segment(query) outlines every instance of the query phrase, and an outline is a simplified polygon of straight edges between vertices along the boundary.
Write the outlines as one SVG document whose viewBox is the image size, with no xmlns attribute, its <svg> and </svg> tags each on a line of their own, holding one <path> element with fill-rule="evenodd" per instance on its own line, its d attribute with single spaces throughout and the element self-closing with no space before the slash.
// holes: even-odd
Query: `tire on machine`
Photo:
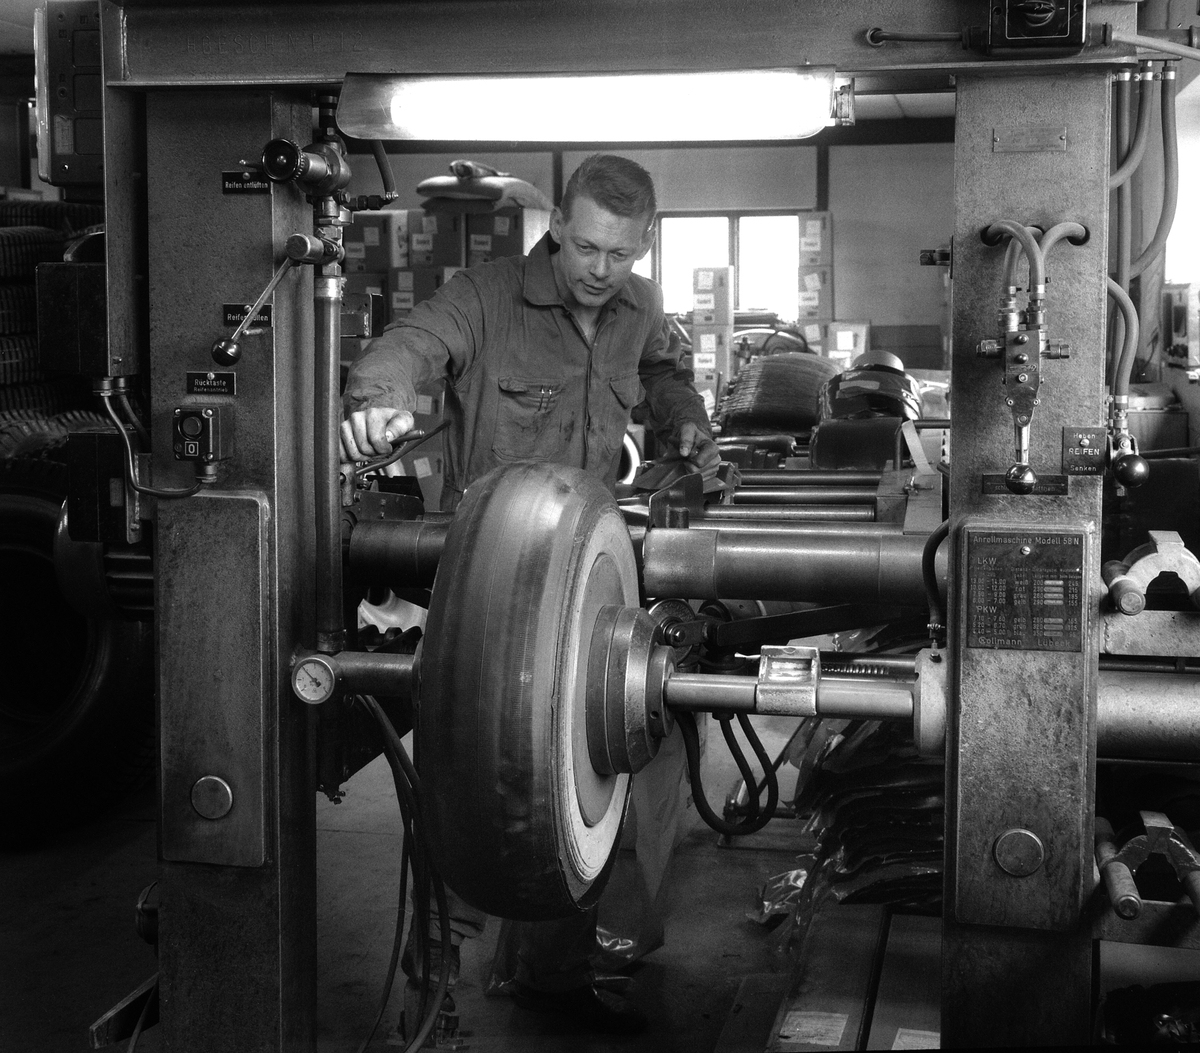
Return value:
<svg viewBox="0 0 1200 1053">
<path fill-rule="evenodd" d="M 0 787 L 9 803 L 8 817 L 0 829 L 0 844 L 22 843 L 87 818 L 107 802 L 147 780 L 154 768 L 153 625 L 148 621 L 79 613 L 69 604 L 59 583 L 55 565 L 55 539 L 67 487 L 67 470 L 49 448 L 24 456 L 0 458 L 0 629 L 6 680 L 0 691 Z"/>
<path fill-rule="evenodd" d="M 629 775 L 598 775 L 589 761 L 584 710 L 588 645 L 600 606 L 638 604 L 638 575 L 627 528 L 608 489 L 579 469 L 524 461 L 495 471 L 470 487 L 449 530 L 433 589 L 423 647 L 417 726 L 417 755 L 437 866 L 448 885 L 466 901 L 490 914 L 517 919 L 559 918 L 587 908 L 598 899 L 613 862 L 628 799 Z"/>
</svg>

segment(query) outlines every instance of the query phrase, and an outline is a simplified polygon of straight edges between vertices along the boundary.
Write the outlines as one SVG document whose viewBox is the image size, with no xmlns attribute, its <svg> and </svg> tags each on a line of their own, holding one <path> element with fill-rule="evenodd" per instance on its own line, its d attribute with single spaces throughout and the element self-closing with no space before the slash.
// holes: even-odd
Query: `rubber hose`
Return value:
<svg viewBox="0 0 1200 1053">
<path fill-rule="evenodd" d="M 1113 397 L 1128 396 L 1132 373 L 1140 338 L 1139 322 L 1135 307 L 1126 291 L 1116 282 L 1110 278 L 1107 283 L 1108 291 L 1115 301 L 1125 323 L 1124 341 L 1114 374 L 1112 389 Z"/>
<path fill-rule="evenodd" d="M 1042 254 L 1031 232 L 1024 226 L 1014 221 L 1002 219 L 993 223 L 986 232 L 993 236 L 1005 233 L 1018 240 L 1029 262 L 1030 270 L 1029 286 L 1031 290 L 1044 285 L 1044 263 Z"/>
<path fill-rule="evenodd" d="M 1200 49 L 1168 41 L 1136 34 L 1128 34 L 1118 31 L 1113 31 L 1111 35 L 1112 43 L 1123 44 L 1163 54 L 1169 54 L 1181 58 L 1200 59 Z"/>
<path fill-rule="evenodd" d="M 1143 78 L 1139 98 L 1138 114 L 1132 143 L 1117 169 L 1110 176 L 1109 185 L 1111 189 L 1115 189 L 1125 183 L 1142 162 L 1149 139 L 1149 132 L 1152 110 L 1152 100 L 1151 81 Z M 1149 72 L 1150 63 L 1145 63 L 1144 72 Z"/>
<path fill-rule="evenodd" d="M 767 798 L 763 811 L 768 822 L 775 814 L 779 798 L 779 787 L 776 767 L 763 745 L 749 718 L 749 714 L 738 712 L 737 717 L 738 723 L 764 771 L 767 793 Z M 754 794 L 756 801 L 759 794 L 757 781 L 754 782 Z"/>
<path fill-rule="evenodd" d="M 1179 176 L 1178 142 L 1176 120 L 1175 90 L 1176 79 L 1164 72 L 1161 93 L 1161 118 L 1165 180 L 1163 202 L 1158 224 L 1151 241 L 1131 265 L 1131 278 L 1140 275 L 1158 256 L 1164 248 L 1174 220 L 1178 200 Z M 1200 50 L 1195 50 L 1195 56 L 1200 58 Z"/>
<path fill-rule="evenodd" d="M 933 530 L 927 538 L 922 550 L 922 578 L 925 588 L 931 626 L 940 625 L 945 626 L 945 614 L 941 600 L 941 592 L 936 572 L 936 556 L 941 543 L 948 537 L 950 526 L 948 519 Z M 931 627 L 931 635 L 935 632 Z"/>
</svg>

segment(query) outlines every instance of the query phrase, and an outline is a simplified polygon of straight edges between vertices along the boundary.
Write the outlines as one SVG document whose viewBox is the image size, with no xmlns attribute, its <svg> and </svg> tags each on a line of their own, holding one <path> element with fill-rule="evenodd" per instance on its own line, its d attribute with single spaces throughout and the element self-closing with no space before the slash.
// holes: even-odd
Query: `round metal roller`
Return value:
<svg viewBox="0 0 1200 1053">
<path fill-rule="evenodd" d="M 637 607 L 638 577 L 628 530 L 607 488 L 580 470 L 550 464 L 520 463 L 497 470 L 470 487 L 450 527 L 432 592 L 422 658 L 416 746 L 437 865 L 450 887 L 471 904 L 492 914 L 518 919 L 563 916 L 590 906 L 598 897 L 615 856 L 631 778 L 609 763 L 609 772 L 598 771 L 589 750 L 587 706 L 588 669 L 598 618 L 602 609 Z"/>
</svg>

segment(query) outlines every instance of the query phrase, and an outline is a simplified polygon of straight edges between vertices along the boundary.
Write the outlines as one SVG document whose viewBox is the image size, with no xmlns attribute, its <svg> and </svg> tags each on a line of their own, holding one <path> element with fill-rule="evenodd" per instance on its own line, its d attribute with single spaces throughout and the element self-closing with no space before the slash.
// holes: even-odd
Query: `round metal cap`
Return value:
<svg viewBox="0 0 1200 1053">
<path fill-rule="evenodd" d="M 228 815 L 232 808 L 233 798 L 231 787 L 225 780 L 217 776 L 203 776 L 193 785 L 191 793 L 191 803 L 196 812 L 204 818 L 212 820 L 220 819 Z"/>
<path fill-rule="evenodd" d="M 1024 829 L 1011 829 L 998 836 L 993 844 L 993 853 L 996 863 L 1007 873 L 1015 877 L 1026 877 L 1032 875 L 1042 866 L 1045 856 L 1044 846 L 1039 837 L 1031 831 Z"/>
</svg>

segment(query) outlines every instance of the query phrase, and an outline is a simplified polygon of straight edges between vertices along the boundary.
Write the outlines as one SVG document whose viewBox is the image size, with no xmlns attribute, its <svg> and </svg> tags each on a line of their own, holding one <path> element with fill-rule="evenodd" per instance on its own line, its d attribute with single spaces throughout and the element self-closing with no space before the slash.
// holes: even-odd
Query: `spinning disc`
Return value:
<svg viewBox="0 0 1200 1053">
<path fill-rule="evenodd" d="M 601 607 L 638 605 L 638 578 L 628 531 L 611 495 L 601 483 L 577 469 L 528 461 L 499 469 L 470 487 L 450 527 L 432 592 L 422 658 L 417 751 L 438 867 L 447 883 L 469 903 L 489 913 L 512 918 L 550 918 L 587 908 L 598 898 L 616 851 L 631 777 L 598 774 L 588 755 L 585 698 L 589 644 Z"/>
</svg>

